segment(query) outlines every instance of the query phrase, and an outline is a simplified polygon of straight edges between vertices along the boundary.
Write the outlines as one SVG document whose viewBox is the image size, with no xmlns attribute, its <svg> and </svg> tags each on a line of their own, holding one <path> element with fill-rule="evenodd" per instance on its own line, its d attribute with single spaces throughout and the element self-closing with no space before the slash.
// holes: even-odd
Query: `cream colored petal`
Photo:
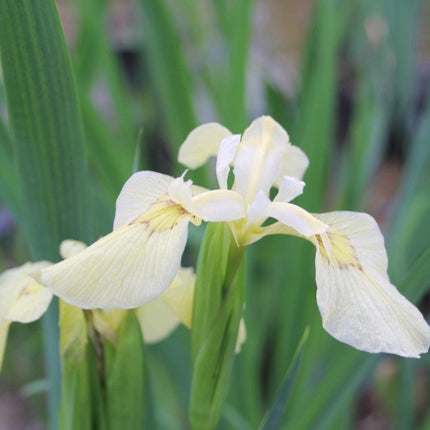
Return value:
<svg viewBox="0 0 430 430">
<path fill-rule="evenodd" d="M 186 327 L 191 328 L 193 302 L 195 279 L 195 275 L 192 268 L 180 268 L 174 280 L 170 286 L 160 298 L 172 311 Z M 148 304 L 149 307 L 152 304 Z"/>
<path fill-rule="evenodd" d="M 65 259 L 69 258 L 73 256 L 86 249 L 87 247 L 88 246 L 84 243 L 79 241 L 68 239 L 70 240 L 64 240 L 60 245 L 60 255 Z"/>
<path fill-rule="evenodd" d="M 195 275 L 192 268 L 180 268 L 172 283 L 166 291 L 157 299 L 138 308 L 136 312 L 143 334 L 145 342 L 152 343 L 160 341 L 169 335 L 177 326 L 181 322 L 190 329 L 191 325 L 193 298 L 194 293 Z"/>
<path fill-rule="evenodd" d="M 243 134 L 241 143 L 238 149 L 234 163 L 235 189 L 244 197 L 247 202 L 251 202 L 258 191 L 262 191 L 267 195 L 281 173 L 282 163 L 285 152 L 289 146 L 289 137 L 285 130 L 276 122 L 270 117 L 260 117 L 253 122 L 247 130 Z"/>
<path fill-rule="evenodd" d="M 284 176 L 280 182 L 279 191 L 277 195 L 273 201 L 278 201 L 287 203 L 303 193 L 303 189 L 306 184 L 302 181 L 297 179 L 297 178 L 289 176 Z"/>
<path fill-rule="evenodd" d="M 282 164 L 281 173 L 276 182 L 278 187 L 283 177 L 286 176 L 294 177 L 300 180 L 303 176 L 309 164 L 309 160 L 305 153 L 298 147 L 291 144 L 286 150 L 283 159 Z"/>
<path fill-rule="evenodd" d="M 159 298 L 136 309 L 136 313 L 143 335 L 144 341 L 147 343 L 155 343 L 160 341 L 167 337 L 180 323 L 180 321 L 178 317 L 165 302 L 164 302 Z"/>
<path fill-rule="evenodd" d="M 189 168 L 194 169 L 203 165 L 212 156 L 217 155 L 220 144 L 223 139 L 231 135 L 231 132 L 226 128 L 216 123 L 209 123 L 200 126 L 190 132 L 186 139 L 179 149 L 178 161 Z"/>
<path fill-rule="evenodd" d="M 11 323 L 11 321 L 5 320 L 1 321 L 0 319 L 0 371 L 1 371 L 4 354 L 6 346 L 6 343 L 8 335 L 9 327 Z"/>
<path fill-rule="evenodd" d="M 172 282 L 179 268 L 182 254 L 186 243 L 188 223 L 190 217 L 180 206 L 165 202 L 161 202 L 139 218 L 99 240 L 85 250 L 74 256 L 42 271 L 42 282 L 61 298 L 74 305 L 84 308 L 134 308 L 154 299 L 163 293 Z"/>
<path fill-rule="evenodd" d="M 417 357 L 428 350 L 430 343 L 430 328 L 416 307 L 403 297 L 389 281 L 386 271 L 387 260 L 382 236 L 374 220 L 366 214 L 343 212 L 326 213 L 318 217 L 330 226 L 326 234 L 331 246 L 331 252 L 327 250 L 321 238 L 316 239 L 317 252 L 316 260 L 317 301 L 321 314 L 324 328 L 335 338 L 358 349 L 370 352 L 385 352 L 407 357 Z"/>
<path fill-rule="evenodd" d="M 212 190 L 193 197 L 193 214 L 205 221 L 218 222 L 222 221 L 226 222 L 242 218 L 246 215 L 246 211 L 245 204 L 241 195 L 233 191 L 227 190 Z"/>
<path fill-rule="evenodd" d="M 52 292 L 48 289 L 30 278 L 29 277 L 27 283 L 16 300 L 9 309 L 9 311 L 6 316 L 7 319 L 23 323 L 28 323 L 39 319 L 45 312 L 49 306 L 52 298 Z"/>
<path fill-rule="evenodd" d="M 115 230 L 133 221 L 147 211 L 159 200 L 165 199 L 168 194 L 169 184 L 175 179 L 170 176 L 150 171 L 142 171 L 134 174 L 130 177 L 124 185 L 116 201 L 116 209 L 114 223 L 114 230 Z"/>
<path fill-rule="evenodd" d="M 220 146 L 217 157 L 216 167 L 216 171 L 219 187 L 222 189 L 227 189 L 228 185 L 228 177 L 230 170 L 230 166 L 234 159 L 236 154 L 237 148 L 240 142 L 240 135 L 236 134 L 227 137 L 222 140 Z"/>
<path fill-rule="evenodd" d="M 267 209 L 267 215 L 278 220 L 287 226 L 292 228 L 300 234 L 307 238 L 322 233 L 327 229 L 327 225 L 322 222 L 300 207 L 289 203 L 277 202 L 272 202 Z"/>
<path fill-rule="evenodd" d="M 363 213 L 344 211 L 336 211 L 332 212 L 319 214 L 312 214 L 313 216 L 329 226 L 328 232 L 329 236 L 338 236 L 338 240 L 335 241 L 339 249 L 337 255 L 345 254 L 350 245 L 354 247 L 358 252 L 361 263 L 368 267 L 372 267 L 377 271 L 386 272 L 388 267 L 388 258 L 385 250 L 384 239 L 376 222 L 370 215 Z M 348 240 L 343 239 L 347 236 Z"/>
<path fill-rule="evenodd" d="M 229 190 L 220 190 L 206 191 L 193 196 L 192 193 L 194 189 L 191 180 L 184 181 L 182 176 L 174 180 L 169 187 L 169 195 L 171 199 L 182 206 L 187 212 L 204 221 L 229 221 L 241 218 L 245 216 L 245 204 L 242 197 L 236 192 Z"/>
<path fill-rule="evenodd" d="M 17 268 L 11 269 L 3 273 L 0 277 L 0 319 L 5 318 L 9 320 L 25 323 L 31 322 L 39 318 L 46 310 L 52 298 L 52 293 L 48 290 L 37 283 L 31 276 L 38 276 L 41 269 L 52 264 L 48 262 L 40 262 L 36 263 L 28 263 Z"/>
<path fill-rule="evenodd" d="M 248 207 L 247 216 L 248 225 L 254 224 L 261 224 L 264 220 L 264 219 L 268 217 L 267 212 L 268 207 L 271 203 L 270 199 L 264 194 L 265 193 L 261 191 L 256 194 L 254 199 Z"/>
<path fill-rule="evenodd" d="M 84 359 L 88 340 L 86 319 L 83 310 L 77 307 L 68 304 L 60 300 L 59 303 L 59 316 L 60 338 L 60 346 L 59 344 L 60 354 L 64 359 L 65 355 L 67 360 L 73 359 L 78 362 L 80 362 Z"/>
</svg>

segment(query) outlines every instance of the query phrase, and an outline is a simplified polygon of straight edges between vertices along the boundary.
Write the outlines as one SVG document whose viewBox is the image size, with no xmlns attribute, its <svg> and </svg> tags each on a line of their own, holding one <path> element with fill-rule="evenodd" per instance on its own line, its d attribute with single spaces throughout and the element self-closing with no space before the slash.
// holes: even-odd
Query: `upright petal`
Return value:
<svg viewBox="0 0 430 430">
<path fill-rule="evenodd" d="M 181 207 L 170 200 L 163 200 L 156 203 L 141 216 L 99 240 L 80 253 L 42 271 L 42 282 L 61 298 L 71 304 L 84 308 L 134 308 L 154 299 L 163 293 L 172 282 L 179 268 L 182 254 L 186 243 L 188 223 L 192 216 Z"/>
<path fill-rule="evenodd" d="M 404 298 L 390 282 L 386 272 L 387 266 L 387 258 L 384 246 L 383 238 L 375 221 L 367 214 L 348 212 L 335 212 L 315 216 L 330 226 L 326 234 L 331 246 L 329 250 L 320 237 L 316 237 L 315 242 L 317 249 L 316 264 L 317 300 L 325 329 L 335 338 L 358 349 L 370 352 L 385 352 L 407 357 L 417 357 L 428 350 L 430 343 L 430 328 L 417 308 Z"/>
<path fill-rule="evenodd" d="M 303 176 L 309 164 L 309 160 L 305 153 L 298 147 L 291 144 L 286 150 L 283 159 L 282 164 L 281 173 L 276 182 L 277 186 L 278 186 L 284 176 L 294 177 L 300 180 Z"/>
<path fill-rule="evenodd" d="M 245 198 L 247 202 L 251 202 L 258 191 L 262 191 L 267 195 L 278 177 L 281 173 L 282 161 L 285 153 L 290 144 L 288 135 L 282 127 L 270 117 L 260 117 L 254 121 L 244 133 L 234 161 L 235 186 L 237 191 Z"/>
<path fill-rule="evenodd" d="M 126 224 L 131 222 L 140 216 L 148 210 L 159 200 L 168 197 L 168 190 L 170 183 L 175 179 L 167 175 L 149 171 L 143 171 L 133 174 L 124 185 L 116 201 L 116 208 L 114 224 L 114 231 Z"/>
<path fill-rule="evenodd" d="M 231 135 L 231 132 L 226 128 L 216 123 L 209 123 L 200 126 L 190 132 L 186 139 L 179 149 L 178 161 L 189 168 L 194 169 L 203 165 L 212 156 L 217 155 L 220 144 L 223 139 Z"/>
<path fill-rule="evenodd" d="M 236 134 L 227 137 L 222 140 L 220 146 L 217 156 L 216 171 L 218 182 L 221 189 L 227 189 L 228 183 L 228 177 L 230 170 L 230 165 L 232 164 L 236 154 L 238 146 L 240 142 L 240 135 Z"/>
</svg>

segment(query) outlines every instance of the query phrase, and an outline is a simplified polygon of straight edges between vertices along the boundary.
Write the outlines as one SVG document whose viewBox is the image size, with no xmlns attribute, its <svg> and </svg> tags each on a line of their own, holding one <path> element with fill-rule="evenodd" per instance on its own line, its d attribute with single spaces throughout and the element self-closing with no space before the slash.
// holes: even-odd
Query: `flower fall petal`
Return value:
<svg viewBox="0 0 430 430">
<path fill-rule="evenodd" d="M 430 328 L 417 308 L 401 295 L 390 282 L 386 273 L 387 259 L 384 247 L 383 238 L 375 221 L 367 214 L 348 212 L 335 212 L 316 216 L 330 226 L 326 233 L 332 250 L 327 251 L 323 241 L 317 236 L 316 241 L 317 250 L 316 261 L 317 301 L 321 314 L 324 328 L 335 338 L 358 349 L 370 352 L 385 352 L 407 357 L 417 357 L 428 350 L 430 343 Z"/>
</svg>

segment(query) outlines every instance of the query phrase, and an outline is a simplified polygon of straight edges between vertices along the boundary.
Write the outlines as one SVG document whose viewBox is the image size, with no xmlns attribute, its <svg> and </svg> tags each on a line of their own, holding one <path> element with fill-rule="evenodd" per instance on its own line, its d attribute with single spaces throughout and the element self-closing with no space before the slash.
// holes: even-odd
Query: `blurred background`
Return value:
<svg viewBox="0 0 430 430">
<path fill-rule="evenodd" d="M 428 317 L 430 313 L 430 103 L 429 95 L 430 63 L 429 2 L 424 0 L 313 0 L 200 0 L 57 0 L 57 4 L 70 53 L 86 140 L 86 152 L 92 187 L 91 209 L 94 238 L 111 231 L 116 196 L 133 170 L 149 169 L 176 175 L 184 170 L 176 161 L 178 148 L 190 131 L 203 122 L 218 121 L 235 133 L 241 133 L 255 117 L 269 114 L 287 129 L 293 144 L 302 148 L 310 158 L 305 191 L 296 202 L 314 213 L 336 209 L 366 211 L 377 219 L 386 238 L 391 281 Z M 234 364 L 231 389 L 220 429 L 256 429 L 274 400 L 306 326 L 310 331 L 280 429 L 430 429 L 430 353 L 418 360 L 362 353 L 338 342 L 323 331 L 315 297 L 314 251 L 308 243 L 285 237 L 268 237 L 248 249 L 245 319 L 249 336 Z M 41 326 L 38 322 L 30 325 L 12 324 L 0 381 L 0 429 L 43 429 L 46 422 L 44 396 L 49 387 L 44 377 Z M 148 429 L 187 429 L 187 406 L 190 380 L 189 333 L 182 327 L 161 344 L 148 346 Z M 0 190 L 0 269 L 29 261 L 28 245 L 17 216 L 16 178 L 4 168 Z M 4 165 L 14 166 L 8 124 L 4 87 L 0 80 L 0 138 Z M 194 266 L 203 229 L 194 228 L 182 264 Z M 202 168 L 189 175 L 201 185 L 215 185 L 213 171 Z"/>
</svg>

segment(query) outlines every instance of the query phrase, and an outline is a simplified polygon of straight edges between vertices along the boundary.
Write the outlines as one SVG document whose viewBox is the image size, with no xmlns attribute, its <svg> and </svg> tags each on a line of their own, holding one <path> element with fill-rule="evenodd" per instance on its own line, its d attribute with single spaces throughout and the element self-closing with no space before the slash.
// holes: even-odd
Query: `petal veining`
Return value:
<svg viewBox="0 0 430 430">
<path fill-rule="evenodd" d="M 144 214 L 133 221 L 97 241 L 85 250 L 74 256 L 42 271 L 42 283 L 50 288 L 54 293 L 67 302 L 83 308 L 134 308 L 154 299 L 163 293 L 173 280 L 179 268 L 182 254 L 186 243 L 188 224 L 191 217 L 181 206 L 169 200 L 159 202 Z"/>
<path fill-rule="evenodd" d="M 140 216 L 150 208 L 157 201 L 168 196 L 168 189 L 170 184 L 175 178 L 166 175 L 150 171 L 142 171 L 134 174 L 126 181 L 116 201 L 116 209 L 114 223 L 114 230 L 115 230 L 131 222 Z"/>
<path fill-rule="evenodd" d="M 376 223 L 368 214 L 345 212 L 334 212 L 317 216 L 330 226 L 326 234 L 332 250 L 328 253 L 323 241 L 318 238 L 315 243 L 317 247 L 316 264 L 317 300 L 324 327 L 333 337 L 358 349 L 370 352 L 384 352 L 409 357 L 417 357 L 428 350 L 430 343 L 430 328 L 417 308 L 403 296 L 398 291 L 390 282 L 386 272 L 387 259 L 382 236 Z"/>
</svg>

